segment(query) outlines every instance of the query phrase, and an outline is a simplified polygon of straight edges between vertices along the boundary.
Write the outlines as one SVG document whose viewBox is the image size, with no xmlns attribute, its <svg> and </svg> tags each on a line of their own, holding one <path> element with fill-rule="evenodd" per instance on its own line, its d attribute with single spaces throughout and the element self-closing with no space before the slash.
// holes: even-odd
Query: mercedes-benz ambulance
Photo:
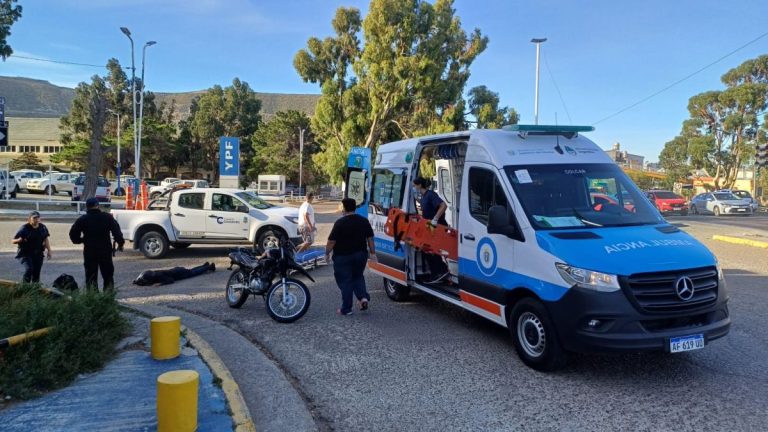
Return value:
<svg viewBox="0 0 768 432">
<path fill-rule="evenodd" d="M 374 228 L 377 262 L 369 261 L 369 269 L 383 276 L 386 294 L 396 302 L 407 299 L 412 288 L 442 299 L 508 328 L 519 356 L 526 365 L 539 370 L 553 370 L 565 365 L 568 352 L 604 352 L 654 350 L 676 353 L 700 349 L 728 333 L 730 325 L 725 280 L 714 255 L 696 239 L 667 222 L 632 181 L 597 145 L 582 135 L 592 127 L 512 125 L 500 130 L 476 130 L 403 140 L 379 146 L 374 161 L 364 161 L 367 153 L 353 148 L 347 175 L 347 195 L 354 197 Z M 437 283 L 427 279 L 426 250 L 413 240 L 386 234 L 389 214 L 419 215 L 419 200 L 412 181 L 419 176 L 433 180 L 434 190 L 447 205 L 446 218 L 450 229 L 439 231 L 454 233 L 456 255 L 438 250 L 451 273 Z"/>
</svg>

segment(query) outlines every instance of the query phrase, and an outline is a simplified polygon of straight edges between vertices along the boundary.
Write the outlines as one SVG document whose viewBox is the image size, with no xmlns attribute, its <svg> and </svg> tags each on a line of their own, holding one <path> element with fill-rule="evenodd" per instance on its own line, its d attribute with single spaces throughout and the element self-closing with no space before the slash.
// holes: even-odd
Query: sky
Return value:
<svg viewBox="0 0 768 432">
<path fill-rule="evenodd" d="M 454 6 L 466 32 L 478 27 L 490 41 L 487 49 L 474 61 L 465 91 L 482 84 L 500 95 L 501 105 L 517 109 L 523 124 L 534 124 L 536 50 L 531 38 L 548 38 L 541 46 L 539 101 L 539 124 L 595 125 L 596 130 L 586 135 L 606 150 L 618 141 L 623 149 L 655 162 L 665 143 L 677 135 L 687 115 L 687 99 L 702 92 L 724 88 L 719 78 L 728 70 L 768 52 L 768 3 L 764 0 L 656 0 L 634 1 L 598 0 L 455 0 Z M 102 66 L 114 56 L 125 66 L 131 66 L 131 46 L 119 27 L 129 27 L 134 40 L 137 75 L 141 73 L 142 48 L 147 40 L 158 43 L 146 49 L 145 78 L 148 90 L 159 92 L 181 92 L 207 89 L 216 84 L 226 86 L 237 76 L 258 92 L 297 93 L 320 93 L 317 84 L 304 83 L 291 64 L 295 55 L 312 36 L 323 38 L 332 35 L 331 21 L 338 7 L 356 7 L 365 15 L 370 1 L 354 0 L 20 0 L 24 16 L 13 25 L 8 41 L 17 56 L 0 63 L 0 75 L 40 79 L 71 88 L 95 74 L 105 75 L 104 67 L 54 63 L 19 58 L 26 57 Z M 748 45 L 669 89 L 615 116 L 619 112 L 684 78 L 745 45 Z"/>
</svg>

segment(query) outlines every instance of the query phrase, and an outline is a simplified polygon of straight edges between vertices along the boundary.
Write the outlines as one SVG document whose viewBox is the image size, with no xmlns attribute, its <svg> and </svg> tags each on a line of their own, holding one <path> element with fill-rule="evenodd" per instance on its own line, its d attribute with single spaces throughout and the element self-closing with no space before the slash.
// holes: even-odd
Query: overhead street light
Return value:
<svg viewBox="0 0 768 432">
<path fill-rule="evenodd" d="M 535 122 L 534 124 L 538 125 L 539 86 L 539 72 L 540 50 L 540 44 L 547 41 L 547 38 L 534 38 L 530 41 L 536 44 L 536 70 L 535 93 L 535 97 L 534 118 Z"/>
<path fill-rule="evenodd" d="M 149 41 L 144 44 L 142 51 L 142 59 L 141 82 L 140 96 L 139 109 L 140 110 L 139 117 L 139 122 L 137 140 L 137 151 L 136 155 L 137 161 L 137 170 L 139 169 L 141 146 L 142 133 L 143 113 L 143 105 L 145 89 L 144 73 L 145 67 L 145 60 L 146 48 L 153 45 L 157 43 L 156 41 Z"/>
<path fill-rule="evenodd" d="M 135 176 L 140 180 L 139 154 L 137 144 L 136 104 L 135 81 L 135 67 L 134 44 L 130 30 L 126 27 L 120 27 L 120 30 L 129 38 L 131 45 L 131 85 L 132 101 L 133 123 L 134 152 L 135 156 Z"/>
</svg>

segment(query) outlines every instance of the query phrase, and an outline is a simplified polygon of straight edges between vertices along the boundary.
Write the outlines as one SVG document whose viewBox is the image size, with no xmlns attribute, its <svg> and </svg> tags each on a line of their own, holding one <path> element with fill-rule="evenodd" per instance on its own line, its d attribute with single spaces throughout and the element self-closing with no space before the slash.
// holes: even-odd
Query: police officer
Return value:
<svg viewBox="0 0 768 432">
<path fill-rule="evenodd" d="M 86 202 L 86 214 L 78 218 L 71 228 L 69 234 L 71 241 L 75 244 L 84 244 L 83 253 L 87 289 L 98 289 L 98 273 L 100 269 L 104 284 L 104 291 L 114 290 L 114 266 L 112 262 L 112 241 L 110 234 L 118 246 L 118 250 L 123 250 L 124 240 L 119 225 L 111 215 L 101 212 L 97 198 L 88 198 Z"/>
</svg>

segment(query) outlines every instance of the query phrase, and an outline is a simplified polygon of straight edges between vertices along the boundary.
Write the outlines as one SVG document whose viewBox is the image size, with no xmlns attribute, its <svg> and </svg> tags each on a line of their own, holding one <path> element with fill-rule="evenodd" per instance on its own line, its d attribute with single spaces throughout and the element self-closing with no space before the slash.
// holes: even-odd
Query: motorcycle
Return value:
<svg viewBox="0 0 768 432">
<path fill-rule="evenodd" d="M 311 299 L 310 292 L 303 282 L 289 276 L 295 273 L 302 274 L 314 283 L 315 281 L 295 259 L 294 246 L 289 242 L 282 242 L 280 247 L 266 250 L 263 257 L 258 258 L 251 249 L 239 248 L 231 251 L 228 255 L 231 262 L 229 269 L 235 268 L 227 281 L 226 292 L 226 299 L 230 308 L 240 308 L 245 302 L 249 295 L 261 295 L 265 300 L 267 311 L 271 318 L 280 323 L 289 323 L 300 319 L 308 310 Z"/>
</svg>

